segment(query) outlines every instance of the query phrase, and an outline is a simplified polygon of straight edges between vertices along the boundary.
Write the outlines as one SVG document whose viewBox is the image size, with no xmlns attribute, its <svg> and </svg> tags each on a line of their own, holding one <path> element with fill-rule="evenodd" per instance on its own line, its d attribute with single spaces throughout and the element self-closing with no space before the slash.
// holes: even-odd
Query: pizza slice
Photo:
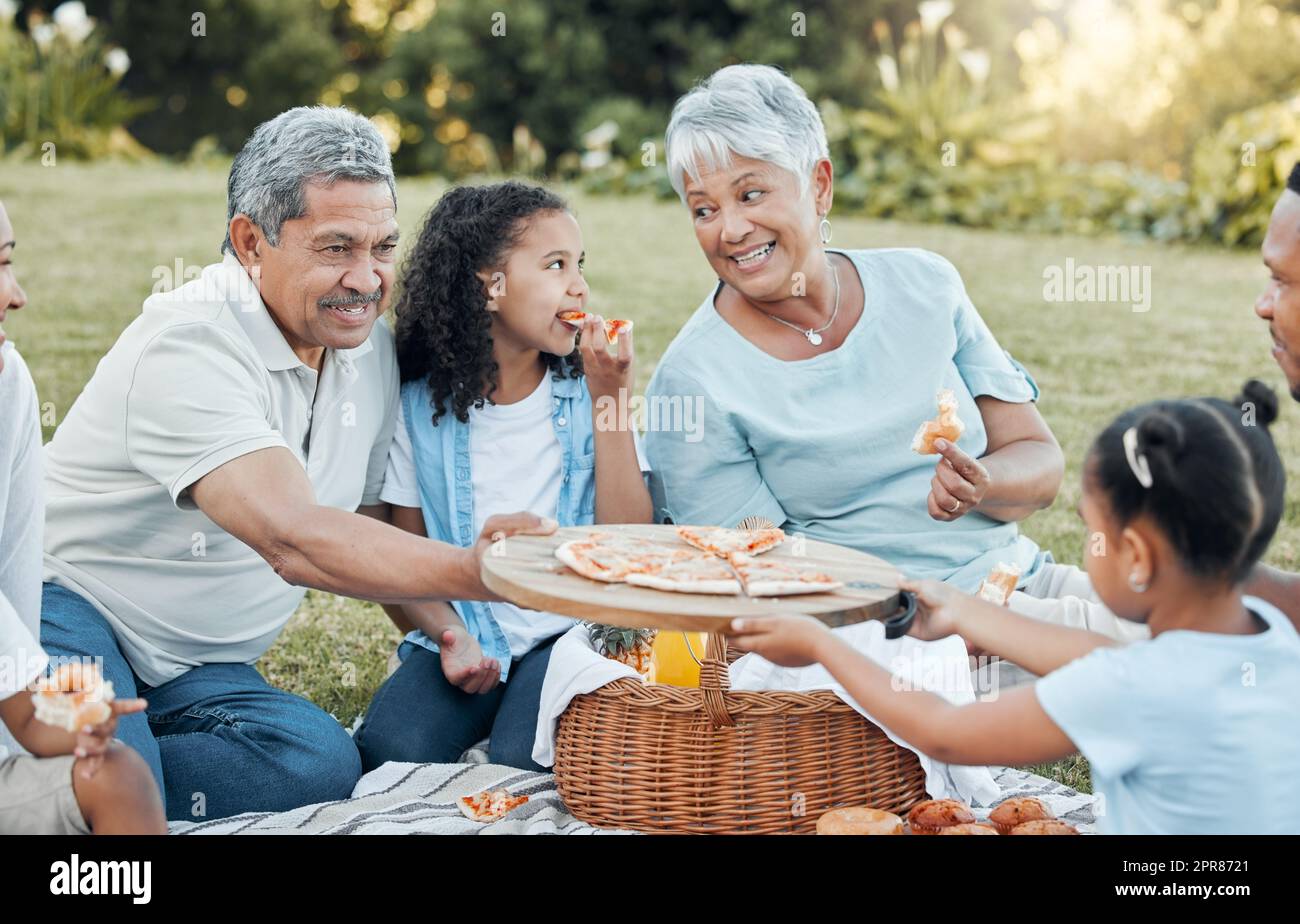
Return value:
<svg viewBox="0 0 1300 924">
<path fill-rule="evenodd" d="M 921 454 L 935 454 L 939 451 L 933 447 L 936 439 L 943 438 L 955 444 L 965 430 L 964 424 L 957 416 L 957 401 L 953 389 L 942 389 L 937 393 L 938 413 L 936 419 L 923 422 L 915 433 L 911 446 L 912 451 Z"/>
<path fill-rule="evenodd" d="M 734 553 L 729 556 L 730 563 L 741 580 L 746 595 L 752 597 L 764 597 L 827 592 L 843 587 L 843 583 L 829 575 L 811 568 L 796 566 L 784 561 L 757 558 L 743 553 Z"/>
<path fill-rule="evenodd" d="M 528 795 L 512 796 L 508 790 L 500 789 L 460 797 L 457 802 L 462 813 L 469 819 L 479 822 L 490 822 L 498 820 L 515 808 L 530 801 Z"/>
<path fill-rule="evenodd" d="M 112 682 L 103 679 L 96 664 L 73 661 L 61 664 L 52 674 L 39 678 L 32 686 L 32 700 L 35 717 L 43 723 L 75 733 L 87 725 L 100 725 L 113 714 L 110 704 L 115 697 Z"/>
<path fill-rule="evenodd" d="M 704 594 L 737 595 L 741 592 L 741 585 L 734 572 L 725 560 L 696 553 L 693 557 L 671 562 L 654 569 L 629 573 L 626 578 L 627 584 L 674 592 Z"/>
<path fill-rule="evenodd" d="M 607 340 L 610 345 L 616 344 L 621 333 L 630 333 L 633 328 L 633 322 L 629 320 L 623 320 L 615 319 L 613 320 L 605 320 L 604 324 Z"/>
<path fill-rule="evenodd" d="M 1015 591 L 1020 574 L 1020 568 L 1014 564 L 999 563 L 981 583 L 976 594 L 983 599 L 1001 606 L 1006 605 L 1011 593 Z"/>
<path fill-rule="evenodd" d="M 612 583 L 622 582 L 633 572 L 651 570 L 696 554 L 691 550 L 639 538 L 602 533 L 595 533 L 585 538 L 564 543 L 553 552 L 556 558 L 576 573 L 591 579 Z"/>
<path fill-rule="evenodd" d="M 778 528 L 770 528 L 749 530 L 711 527 L 677 526 L 677 533 L 682 540 L 695 548 L 723 557 L 736 552 L 757 556 L 784 542 L 785 532 Z"/>
<path fill-rule="evenodd" d="M 633 328 L 633 322 L 629 320 L 617 319 L 608 319 L 603 322 L 608 343 L 612 345 L 616 343 L 620 334 L 626 332 L 630 332 Z M 589 315 L 585 312 L 576 310 L 566 310 L 558 313 L 557 317 L 562 321 L 572 325 L 582 325 Z"/>
</svg>

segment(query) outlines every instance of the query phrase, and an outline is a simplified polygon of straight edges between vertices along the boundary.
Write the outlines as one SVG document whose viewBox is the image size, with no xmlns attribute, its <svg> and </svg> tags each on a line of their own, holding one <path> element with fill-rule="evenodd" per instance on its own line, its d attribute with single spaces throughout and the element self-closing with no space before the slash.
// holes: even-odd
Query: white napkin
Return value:
<svg viewBox="0 0 1300 924">
<path fill-rule="evenodd" d="M 956 705 L 975 701 L 965 643 L 957 636 L 929 643 L 908 637 L 892 641 L 884 640 L 883 623 L 873 620 L 833 631 L 857 650 L 896 673 L 916 687 L 934 691 Z M 533 760 L 544 766 L 553 766 L 557 720 L 575 696 L 586 694 L 621 677 L 640 677 L 633 669 L 594 651 L 585 627 L 579 624 L 559 639 L 553 647 L 541 694 Z M 794 690 L 828 689 L 873 721 L 820 664 L 796 669 L 781 668 L 755 654 L 744 655 L 729 667 L 730 687 L 734 690 Z M 957 798 L 986 805 L 996 800 L 1001 793 L 987 767 L 945 765 L 917 752 L 926 777 L 926 791 L 934 798 Z M 887 735 L 897 744 L 915 750 L 885 729 Z"/>
<path fill-rule="evenodd" d="M 782 668 L 752 652 L 739 658 L 729 669 L 731 690 L 787 690 L 792 691 L 829 690 L 881 728 L 893 742 L 916 753 L 926 776 L 926 792 L 933 798 L 955 798 L 973 804 L 989 805 L 1000 797 L 1000 790 L 988 767 L 951 765 L 929 758 L 898 737 L 856 702 L 820 663 L 801 668 Z M 925 689 L 958 706 L 975 702 L 966 645 L 959 635 L 928 642 L 908 636 L 894 640 L 884 639 L 884 624 L 876 619 L 831 630 L 857 651 L 891 672 L 905 689 Z"/>
<path fill-rule="evenodd" d="M 577 624 L 558 639 L 552 648 L 540 698 L 539 714 L 532 757 L 539 765 L 553 767 L 556 729 L 559 717 L 574 697 L 591 692 L 621 677 L 639 678 L 639 674 L 630 667 L 596 652 L 590 640 L 586 625 Z"/>
</svg>

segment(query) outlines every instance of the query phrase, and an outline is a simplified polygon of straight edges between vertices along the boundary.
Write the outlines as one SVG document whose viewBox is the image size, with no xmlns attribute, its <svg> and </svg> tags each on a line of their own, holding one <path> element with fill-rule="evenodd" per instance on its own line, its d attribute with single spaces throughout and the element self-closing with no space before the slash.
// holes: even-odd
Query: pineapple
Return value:
<svg viewBox="0 0 1300 924">
<path fill-rule="evenodd" d="M 653 629 L 634 629 L 591 623 L 587 623 L 589 636 L 597 651 L 605 656 L 633 668 L 648 683 L 654 683 L 654 672 L 652 658 L 652 647 L 657 631 Z"/>
</svg>

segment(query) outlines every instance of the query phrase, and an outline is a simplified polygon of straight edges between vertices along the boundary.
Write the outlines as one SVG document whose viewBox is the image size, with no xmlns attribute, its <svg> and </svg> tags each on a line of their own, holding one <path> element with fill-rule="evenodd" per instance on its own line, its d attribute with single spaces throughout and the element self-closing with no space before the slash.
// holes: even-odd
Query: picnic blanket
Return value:
<svg viewBox="0 0 1300 924">
<path fill-rule="evenodd" d="M 349 799 L 312 805 L 280 813 L 252 812 L 218 820 L 170 823 L 172 834 L 621 834 L 633 832 L 597 828 L 570 815 L 556 791 L 554 776 L 486 763 L 486 753 L 476 750 L 467 752 L 468 763 L 440 764 L 388 763 L 362 777 Z M 1094 833 L 1096 798 L 1037 775 L 1015 768 L 992 768 L 1001 794 L 992 804 L 1012 796 L 1034 796 L 1044 801 L 1057 815 L 1086 833 Z M 494 824 L 480 824 L 463 817 L 456 805 L 457 797 L 500 786 L 530 797 L 530 801 Z M 977 816 L 984 819 L 992 805 L 972 805 Z"/>
</svg>

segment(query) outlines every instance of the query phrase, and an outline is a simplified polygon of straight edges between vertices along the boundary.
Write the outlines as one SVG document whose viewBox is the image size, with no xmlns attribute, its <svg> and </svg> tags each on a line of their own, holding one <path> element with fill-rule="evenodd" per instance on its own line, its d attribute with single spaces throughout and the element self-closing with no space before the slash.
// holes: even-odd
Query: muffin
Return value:
<svg viewBox="0 0 1300 924">
<path fill-rule="evenodd" d="M 908 823 L 912 833 L 929 835 L 938 834 L 942 828 L 960 824 L 976 824 L 977 818 L 969 807 L 960 801 L 951 799 L 922 801 L 912 808 L 908 815 Z"/>
<path fill-rule="evenodd" d="M 1040 819 L 1022 823 L 1013 828 L 1010 832 L 1011 835 L 1079 835 L 1078 831 L 1072 826 L 1056 819 Z"/>
<path fill-rule="evenodd" d="M 997 836 L 998 833 L 996 829 L 986 824 L 978 823 L 974 824 L 968 823 L 963 823 L 942 828 L 938 833 L 941 835 L 990 835 Z"/>
<path fill-rule="evenodd" d="M 1003 801 L 990 812 L 989 820 L 1000 834 L 1007 835 L 1017 825 L 1032 821 L 1056 819 L 1054 813 L 1041 801 L 1032 797 L 1014 797 Z"/>
<path fill-rule="evenodd" d="M 828 811 L 818 819 L 816 830 L 817 835 L 903 835 L 903 823 L 899 816 L 885 811 L 864 807 L 845 807 Z"/>
</svg>

